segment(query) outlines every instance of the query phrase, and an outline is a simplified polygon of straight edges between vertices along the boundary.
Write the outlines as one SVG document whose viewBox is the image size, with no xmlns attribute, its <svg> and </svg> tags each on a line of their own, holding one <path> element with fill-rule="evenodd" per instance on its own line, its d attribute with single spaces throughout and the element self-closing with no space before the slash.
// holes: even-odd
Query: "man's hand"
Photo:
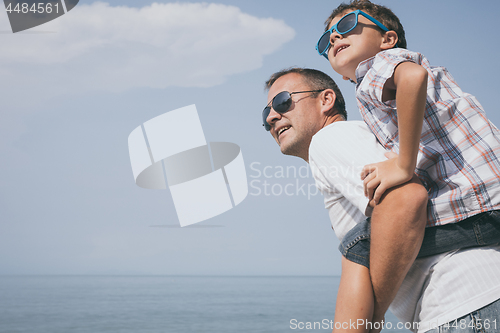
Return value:
<svg viewBox="0 0 500 333">
<path fill-rule="evenodd" d="M 389 160 L 364 166 L 361 174 L 361 178 L 364 182 L 364 192 L 365 196 L 372 200 L 375 204 L 379 203 L 381 198 L 385 191 L 391 188 L 402 184 L 413 178 L 413 171 L 410 172 L 401 168 L 398 164 L 398 155 L 392 152 L 388 152 L 384 154 Z"/>
</svg>

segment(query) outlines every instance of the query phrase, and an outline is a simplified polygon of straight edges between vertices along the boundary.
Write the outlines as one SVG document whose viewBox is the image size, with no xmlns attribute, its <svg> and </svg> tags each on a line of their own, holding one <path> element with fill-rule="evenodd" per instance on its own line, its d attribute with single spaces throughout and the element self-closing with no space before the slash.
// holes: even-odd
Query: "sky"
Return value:
<svg viewBox="0 0 500 333">
<path fill-rule="evenodd" d="M 258 0 L 250 1 L 227 0 L 215 2 L 113 1 L 104 2 L 81 1 L 74 9 L 57 19 L 24 32 L 12 34 L 5 10 L 0 9 L 0 157 L 0 275 L 35 274 L 300 275 L 340 275 L 340 253 L 321 194 L 317 192 L 307 164 L 299 158 L 282 155 L 272 137 L 261 126 L 261 112 L 267 101 L 264 83 L 273 72 L 292 66 L 315 68 L 330 74 L 338 83 L 346 100 L 350 120 L 360 120 L 354 96 L 354 86 L 334 73 L 326 59 L 317 55 L 314 46 L 324 29 L 324 22 L 339 1 Z M 127 138 L 131 131 L 144 122 L 166 112 L 192 104 L 196 105 L 207 141 L 233 142 L 240 146 L 248 176 L 249 194 L 243 202 L 231 210 L 191 227 L 181 228 L 169 190 L 146 190 L 135 185 L 128 153 Z M 498 94 L 500 69 L 495 63 L 499 50 L 496 23 L 500 2 L 452 0 L 378 0 L 397 14 L 405 27 L 409 49 L 424 54 L 434 66 L 446 66 L 465 92 L 476 95 L 493 124 L 500 125 L 495 99 Z M 290 195 L 281 192 L 286 185 L 292 190 Z"/>
</svg>

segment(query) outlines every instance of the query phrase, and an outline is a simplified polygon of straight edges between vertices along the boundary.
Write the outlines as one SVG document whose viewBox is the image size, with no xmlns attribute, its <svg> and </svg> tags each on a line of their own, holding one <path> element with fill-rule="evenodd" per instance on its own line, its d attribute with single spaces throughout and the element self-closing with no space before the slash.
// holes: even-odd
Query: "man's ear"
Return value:
<svg viewBox="0 0 500 333">
<path fill-rule="evenodd" d="M 333 89 L 327 89 L 323 91 L 321 100 L 322 106 L 322 111 L 326 116 L 331 111 L 335 103 L 336 99 L 336 95 Z"/>
<path fill-rule="evenodd" d="M 392 30 L 386 32 L 385 33 L 382 40 L 381 48 L 382 50 L 386 50 L 394 48 L 397 45 L 398 41 L 398 37 L 396 32 Z"/>
</svg>

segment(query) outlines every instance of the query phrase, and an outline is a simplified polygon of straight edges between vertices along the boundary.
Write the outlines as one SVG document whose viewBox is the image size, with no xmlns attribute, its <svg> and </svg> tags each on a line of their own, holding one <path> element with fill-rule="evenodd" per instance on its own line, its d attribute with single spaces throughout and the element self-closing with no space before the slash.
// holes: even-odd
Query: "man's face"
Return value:
<svg viewBox="0 0 500 333">
<path fill-rule="evenodd" d="M 324 124 L 325 120 L 321 112 L 321 106 L 319 98 L 313 93 L 292 94 L 292 103 L 288 112 L 281 114 L 277 113 L 272 107 L 267 120 L 271 127 L 270 132 L 280 147 L 283 154 L 296 156 L 308 161 L 308 150 L 313 135 L 321 129 Z M 268 104 L 279 93 L 283 91 L 293 92 L 313 90 L 312 88 L 303 82 L 302 75 L 295 73 L 290 73 L 279 78 L 271 87 L 268 94 Z"/>
<path fill-rule="evenodd" d="M 383 35 L 380 29 L 372 22 L 359 14 L 357 27 L 342 36 L 335 31 L 330 35 L 330 42 L 331 46 L 328 52 L 328 58 L 331 65 L 334 70 L 346 78 L 356 81 L 355 74 L 355 70 L 360 63 L 374 56 L 383 49 L 382 47 Z M 353 10 L 344 12 L 340 15 L 335 17 L 329 25 L 328 30 L 341 19 L 346 14 Z"/>
</svg>

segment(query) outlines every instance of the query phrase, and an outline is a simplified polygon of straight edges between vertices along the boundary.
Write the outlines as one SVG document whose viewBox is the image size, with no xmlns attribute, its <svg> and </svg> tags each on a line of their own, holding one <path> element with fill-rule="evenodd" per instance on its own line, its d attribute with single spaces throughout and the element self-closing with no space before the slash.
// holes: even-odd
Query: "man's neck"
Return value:
<svg viewBox="0 0 500 333">
<path fill-rule="evenodd" d="M 340 121 L 346 121 L 346 119 L 341 115 L 337 113 L 333 114 L 335 115 L 326 118 L 324 123 L 322 127 L 320 128 L 323 128 L 335 122 Z"/>
</svg>

